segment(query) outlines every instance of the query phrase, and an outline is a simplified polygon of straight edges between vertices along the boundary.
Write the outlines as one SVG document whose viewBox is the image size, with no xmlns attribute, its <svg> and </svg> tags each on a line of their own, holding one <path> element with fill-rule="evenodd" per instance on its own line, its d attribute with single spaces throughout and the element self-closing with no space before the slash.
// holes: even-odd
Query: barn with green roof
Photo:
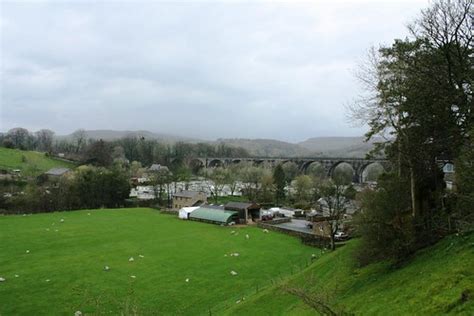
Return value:
<svg viewBox="0 0 474 316">
<path fill-rule="evenodd" d="M 225 210 L 222 208 L 206 206 L 202 206 L 204 207 L 200 207 L 189 214 L 189 219 L 192 220 L 205 222 L 222 225 L 227 225 L 231 223 L 238 223 L 239 219 L 238 212 Z"/>
</svg>

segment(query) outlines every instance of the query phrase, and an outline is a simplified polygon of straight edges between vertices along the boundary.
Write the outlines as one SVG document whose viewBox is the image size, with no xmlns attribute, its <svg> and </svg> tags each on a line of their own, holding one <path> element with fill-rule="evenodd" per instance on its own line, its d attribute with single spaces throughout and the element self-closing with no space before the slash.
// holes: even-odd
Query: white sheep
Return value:
<svg viewBox="0 0 474 316">
<path fill-rule="evenodd" d="M 186 278 L 185 282 L 189 282 L 189 278 Z"/>
<path fill-rule="evenodd" d="M 230 274 L 234 276 L 238 275 L 238 273 L 232 270 L 230 273 Z"/>
<path fill-rule="evenodd" d="M 106 265 L 105 267 L 104 265 L 104 271 L 109 271 L 110 269 L 110 267 Z"/>
<path fill-rule="evenodd" d="M 30 250 L 26 250 L 26 253 L 29 254 L 30 252 Z"/>
<path fill-rule="evenodd" d="M 139 255 L 140 258 L 144 258 L 144 255 Z"/>
<path fill-rule="evenodd" d="M 74 316 L 82 316 L 83 315 L 81 311 L 76 311 L 74 314 Z"/>
<path fill-rule="evenodd" d="M 246 239 L 248 240 L 250 238 L 248 234 L 246 234 Z"/>
<path fill-rule="evenodd" d="M 134 275 L 129 276 L 134 279 L 137 277 Z"/>
<path fill-rule="evenodd" d="M 131 256 L 129 259 L 129 262 L 133 262 L 134 260 L 133 256 L 132 258 Z"/>
<path fill-rule="evenodd" d="M 5 278 L 1 277 L 0 278 L 0 282 L 4 282 L 7 280 Z"/>
<path fill-rule="evenodd" d="M 263 229 L 264 234 L 265 233 L 269 233 L 268 229 Z"/>
<path fill-rule="evenodd" d="M 64 223 L 65 220 L 64 219 L 60 219 L 60 222 L 63 223 Z"/>
</svg>

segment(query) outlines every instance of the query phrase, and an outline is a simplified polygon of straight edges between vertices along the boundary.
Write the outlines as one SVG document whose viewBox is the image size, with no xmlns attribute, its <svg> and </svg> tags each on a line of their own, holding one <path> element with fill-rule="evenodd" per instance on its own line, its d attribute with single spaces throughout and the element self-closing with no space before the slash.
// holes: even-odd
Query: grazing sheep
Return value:
<svg viewBox="0 0 474 316">
<path fill-rule="evenodd" d="M 26 253 L 29 254 L 30 252 L 30 250 L 26 250 Z"/>
<path fill-rule="evenodd" d="M 83 315 L 81 311 L 76 311 L 74 314 L 74 316 L 82 316 Z"/>
<path fill-rule="evenodd" d="M 129 259 L 129 262 L 133 262 L 134 260 L 133 256 L 132 258 L 131 256 Z"/>
<path fill-rule="evenodd" d="M 238 273 L 232 270 L 230 273 L 231 275 L 236 276 Z"/>
<path fill-rule="evenodd" d="M 46 279 L 45 282 L 50 282 L 50 279 Z"/>
<path fill-rule="evenodd" d="M 110 269 L 110 267 L 109 266 L 105 266 L 104 269 L 104 271 L 109 271 Z"/>
<path fill-rule="evenodd" d="M 140 258 L 144 258 L 144 255 L 139 255 Z"/>
<path fill-rule="evenodd" d="M 64 223 L 65 220 L 64 219 L 60 219 L 60 222 L 63 223 Z"/>
<path fill-rule="evenodd" d="M 5 278 L 1 277 L 0 278 L 0 282 L 4 282 L 7 280 Z"/>
<path fill-rule="evenodd" d="M 88 213 L 86 214 L 90 216 L 91 214 L 92 213 Z"/>
<path fill-rule="evenodd" d="M 134 275 L 129 276 L 134 279 L 137 277 Z"/>
<path fill-rule="evenodd" d="M 231 234 L 235 234 L 235 231 L 231 231 Z"/>
<path fill-rule="evenodd" d="M 233 255 L 237 257 L 239 256 L 239 253 L 234 253 Z"/>
<path fill-rule="evenodd" d="M 241 301 L 242 300 L 238 300 L 237 299 L 236 304 L 239 304 Z"/>
<path fill-rule="evenodd" d="M 265 233 L 269 233 L 268 229 L 263 229 L 264 234 Z"/>
<path fill-rule="evenodd" d="M 246 235 L 246 239 L 249 239 L 249 235 L 247 233 Z"/>
<path fill-rule="evenodd" d="M 189 282 L 189 278 L 186 278 L 185 282 Z"/>
</svg>

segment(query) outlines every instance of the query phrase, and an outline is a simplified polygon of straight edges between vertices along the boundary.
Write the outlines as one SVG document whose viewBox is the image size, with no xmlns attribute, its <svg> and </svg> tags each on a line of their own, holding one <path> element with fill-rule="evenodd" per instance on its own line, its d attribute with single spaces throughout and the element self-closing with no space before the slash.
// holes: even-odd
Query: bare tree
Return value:
<svg viewBox="0 0 474 316">
<path fill-rule="evenodd" d="M 38 145 L 37 145 L 39 150 L 43 151 L 50 152 L 52 151 L 54 135 L 54 132 L 48 129 L 41 129 L 35 133 L 37 140 Z"/>
<path fill-rule="evenodd" d="M 75 149 L 76 153 L 78 153 L 85 147 L 86 143 L 86 133 L 84 129 L 79 129 L 72 133 L 72 135 L 73 141 L 75 145 Z"/>
<path fill-rule="evenodd" d="M 331 250 L 335 250 L 335 235 L 339 229 L 350 200 L 347 196 L 346 192 L 347 184 L 336 178 L 335 180 L 329 180 L 322 183 L 318 188 L 318 193 L 321 198 L 321 202 L 324 214 L 327 218 L 327 222 L 330 229 Z"/>
</svg>

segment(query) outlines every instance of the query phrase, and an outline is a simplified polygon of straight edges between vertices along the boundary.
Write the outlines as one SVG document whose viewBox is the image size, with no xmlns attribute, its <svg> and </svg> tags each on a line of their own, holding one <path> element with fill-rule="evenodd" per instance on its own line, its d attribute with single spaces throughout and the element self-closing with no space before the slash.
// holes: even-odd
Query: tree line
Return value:
<svg viewBox="0 0 474 316">
<path fill-rule="evenodd" d="M 368 139 L 378 135 L 385 137 L 386 141 L 379 144 L 376 151 L 383 151 L 395 167 L 393 172 L 382 177 L 377 190 L 369 192 L 362 199 L 363 211 L 359 219 L 359 230 L 362 240 L 359 257 L 363 263 L 388 258 L 401 262 L 418 249 L 430 244 L 447 234 L 468 227 L 472 230 L 474 206 L 473 199 L 473 108 L 474 55 L 473 46 L 473 0 L 437 0 L 428 8 L 422 11 L 418 18 L 409 26 L 410 36 L 404 39 L 397 39 L 390 45 L 371 49 L 366 63 L 361 66 L 358 76 L 367 91 L 364 97 L 356 101 L 350 108 L 353 119 L 369 126 Z M 440 160 L 453 161 L 456 168 L 456 191 L 446 192 Z"/>
<path fill-rule="evenodd" d="M 5 147 L 23 150 L 35 150 L 55 154 L 61 153 L 70 159 L 84 163 L 91 163 L 102 166 L 110 166 L 116 160 L 138 161 L 144 165 L 150 165 L 154 163 L 167 164 L 172 161 L 185 162 L 194 157 L 250 157 L 249 153 L 244 149 L 239 147 L 229 146 L 224 143 L 189 143 L 185 142 L 167 143 L 152 139 L 136 136 L 127 136 L 120 139 L 108 141 L 89 138 L 84 130 L 80 129 L 76 131 L 68 138 L 56 137 L 54 131 L 43 129 L 33 133 L 24 128 L 18 127 L 9 130 L 6 134 L 0 134 L 0 144 Z"/>
</svg>

